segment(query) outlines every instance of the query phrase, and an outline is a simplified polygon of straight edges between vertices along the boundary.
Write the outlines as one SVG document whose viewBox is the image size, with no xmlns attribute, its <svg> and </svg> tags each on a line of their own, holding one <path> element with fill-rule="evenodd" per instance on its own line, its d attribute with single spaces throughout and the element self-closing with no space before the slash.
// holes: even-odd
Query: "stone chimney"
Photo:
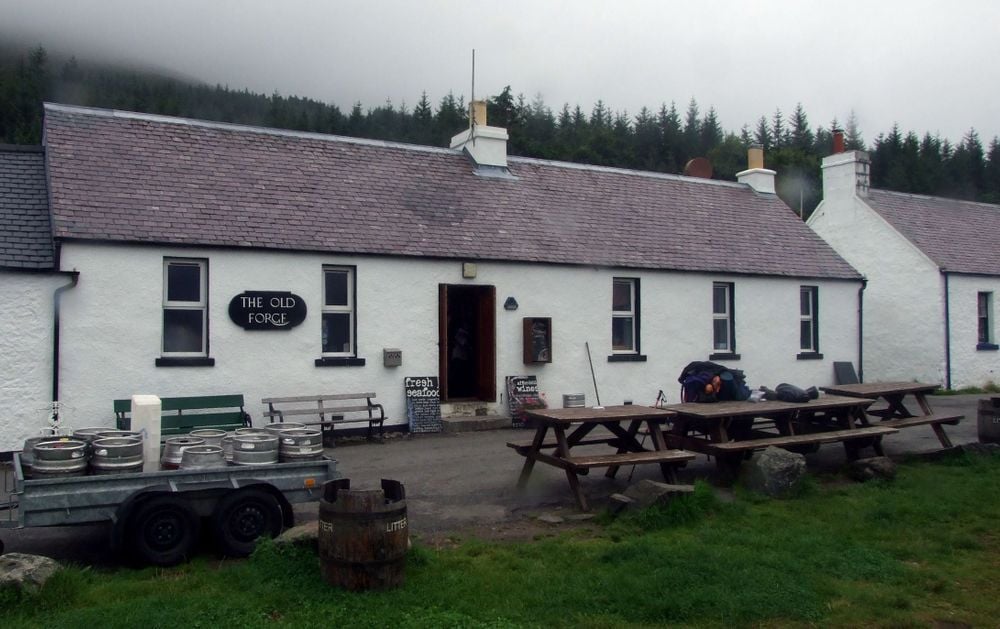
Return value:
<svg viewBox="0 0 1000 629">
<path fill-rule="evenodd" d="M 470 106 L 470 128 L 456 135 L 451 139 L 450 148 L 462 150 L 473 160 L 479 170 L 501 170 L 506 173 L 507 165 L 507 141 L 509 137 L 507 131 L 503 128 L 487 126 L 487 110 L 485 101 L 471 101 Z"/>
<path fill-rule="evenodd" d="M 833 147 L 834 153 L 822 159 L 823 195 L 824 199 L 829 199 L 841 195 L 856 195 L 860 197 L 868 196 L 869 184 L 870 159 L 866 152 L 853 150 L 849 151 L 845 150 L 844 135 L 842 130 L 833 129 Z"/>
<path fill-rule="evenodd" d="M 764 168 L 764 159 L 763 146 L 754 144 L 748 150 L 748 169 L 736 174 L 738 182 L 749 185 L 754 191 L 762 193 L 775 194 L 775 179 L 776 171 Z"/>
</svg>

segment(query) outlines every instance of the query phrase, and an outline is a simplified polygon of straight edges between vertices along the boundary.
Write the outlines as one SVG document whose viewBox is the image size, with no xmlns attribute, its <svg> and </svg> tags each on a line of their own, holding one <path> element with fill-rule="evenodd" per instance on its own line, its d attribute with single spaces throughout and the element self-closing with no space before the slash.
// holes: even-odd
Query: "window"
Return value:
<svg viewBox="0 0 1000 629">
<path fill-rule="evenodd" d="M 715 282 L 713 286 L 713 348 L 716 353 L 735 353 L 734 305 L 734 285 L 730 283 Z"/>
<path fill-rule="evenodd" d="M 979 292 L 977 298 L 978 338 L 977 349 L 997 349 L 992 325 L 993 297 L 993 292 Z"/>
<path fill-rule="evenodd" d="M 638 334 L 638 279 L 628 278 L 614 278 L 613 283 L 612 308 L 612 348 L 613 354 L 639 354 Z"/>
<path fill-rule="evenodd" d="M 355 341 L 355 314 L 354 269 L 345 267 L 324 267 L 323 272 L 322 343 L 322 355 L 328 357 L 352 357 L 356 354 Z"/>
<path fill-rule="evenodd" d="M 812 286 L 801 286 L 800 291 L 800 349 L 804 352 L 819 352 L 818 317 L 818 287 Z"/>
<path fill-rule="evenodd" d="M 164 356 L 177 357 L 206 357 L 208 352 L 207 331 L 207 306 L 208 302 L 207 275 L 207 260 L 164 258 L 163 296 L 163 331 L 161 352 Z"/>
</svg>

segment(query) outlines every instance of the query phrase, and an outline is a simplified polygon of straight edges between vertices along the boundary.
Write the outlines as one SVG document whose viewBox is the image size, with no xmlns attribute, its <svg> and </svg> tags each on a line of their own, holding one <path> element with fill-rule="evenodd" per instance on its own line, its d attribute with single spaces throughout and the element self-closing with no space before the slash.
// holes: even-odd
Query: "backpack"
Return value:
<svg viewBox="0 0 1000 629">
<path fill-rule="evenodd" d="M 707 361 L 695 361 L 686 366 L 678 379 L 681 385 L 681 402 L 701 402 L 706 403 L 722 401 L 745 400 L 750 397 L 750 390 L 745 381 L 745 377 L 742 370 L 728 368 L 722 365 Z"/>
</svg>

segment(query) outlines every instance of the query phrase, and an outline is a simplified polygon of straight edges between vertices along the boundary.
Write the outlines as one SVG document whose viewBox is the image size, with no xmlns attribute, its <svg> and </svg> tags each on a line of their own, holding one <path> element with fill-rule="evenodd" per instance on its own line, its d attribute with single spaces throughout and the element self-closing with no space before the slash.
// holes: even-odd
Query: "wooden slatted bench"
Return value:
<svg viewBox="0 0 1000 629">
<path fill-rule="evenodd" d="M 851 441 L 871 437 L 878 437 L 898 432 L 897 428 L 879 425 L 858 428 L 818 432 L 794 435 L 780 435 L 768 438 L 761 438 L 719 443 L 714 442 L 704 444 L 704 450 L 721 454 L 761 449 L 771 446 L 782 447 L 807 444 L 818 444 Z"/>
<path fill-rule="evenodd" d="M 383 406 L 373 401 L 376 396 L 374 392 L 330 394 L 321 395 L 263 398 L 262 403 L 268 407 L 264 414 L 272 423 L 284 422 L 286 418 L 308 425 L 320 425 L 324 432 L 324 442 L 332 444 L 334 427 L 339 424 L 368 422 L 367 438 L 372 441 L 374 434 L 374 426 L 378 426 L 380 439 L 384 438 L 384 425 L 385 415 Z M 363 413 L 361 417 L 356 416 Z"/>
<path fill-rule="evenodd" d="M 577 471 L 598 467 L 613 467 L 625 465 L 648 463 L 678 463 L 690 461 L 696 458 L 696 454 L 683 450 L 663 450 L 659 451 L 625 452 L 616 454 L 584 455 L 571 456 L 564 459 L 569 465 Z"/>
<path fill-rule="evenodd" d="M 878 422 L 877 425 L 882 426 L 887 426 L 895 428 L 901 428 L 925 424 L 937 425 L 941 424 L 956 425 L 964 418 L 964 415 L 933 414 L 903 418 L 888 419 Z"/>
<path fill-rule="evenodd" d="M 612 435 L 608 435 L 603 437 L 599 436 L 585 438 L 568 444 L 572 447 L 583 445 L 608 444 L 616 447 L 620 439 Z M 529 450 L 533 444 L 533 440 L 528 439 L 524 440 L 510 441 L 506 443 L 507 447 L 513 448 L 520 453 L 521 450 Z M 558 445 L 555 440 L 546 439 L 539 448 L 542 449 L 549 449 L 556 448 Z"/>
<path fill-rule="evenodd" d="M 161 398 L 161 438 L 186 434 L 192 430 L 209 428 L 227 430 L 251 426 L 251 417 L 244 409 L 244 396 L 240 394 L 226 395 Z M 131 430 L 131 399 L 120 399 L 112 401 L 118 430 Z"/>
</svg>

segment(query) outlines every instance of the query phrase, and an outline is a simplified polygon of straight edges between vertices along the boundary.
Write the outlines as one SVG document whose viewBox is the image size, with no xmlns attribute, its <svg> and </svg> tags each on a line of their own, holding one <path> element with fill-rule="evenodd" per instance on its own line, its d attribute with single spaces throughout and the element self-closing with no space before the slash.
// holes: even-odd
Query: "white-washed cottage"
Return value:
<svg viewBox="0 0 1000 629">
<path fill-rule="evenodd" d="M 994 294 L 1000 294 L 1000 252 L 995 241 L 1000 229 L 1000 206 L 874 189 L 869 186 L 869 156 L 862 151 L 842 151 L 842 135 L 835 136 L 835 153 L 823 159 L 823 199 L 807 224 L 865 277 L 862 363 L 864 378 L 869 381 L 916 380 L 939 383 L 949 389 L 997 382 L 1000 359 L 996 329 Z"/>
<path fill-rule="evenodd" d="M 58 382 L 63 421 L 75 426 L 112 422 L 112 400 L 140 393 L 174 396 L 243 393 L 255 422 L 260 422 L 262 397 L 375 390 L 388 415 L 387 429 L 407 429 L 403 377 L 438 377 L 444 413 L 505 413 L 505 376 L 535 375 L 551 406 L 565 394 L 584 393 L 595 403 L 587 347 L 603 403 L 653 403 L 660 389 L 677 402 L 679 371 L 691 360 L 714 359 L 745 371 L 750 385 L 789 381 L 805 385 L 831 383 L 833 360 L 858 361 L 860 276 L 773 194 L 774 171 L 764 170 L 761 155 L 736 183 L 506 156 L 506 131 L 485 125 L 485 107 L 476 108 L 473 125 L 446 149 L 51 104 L 45 107 L 44 142 L 56 272 L 77 274 L 79 282 L 61 294 Z M 38 409 L 49 389 L 23 396 L 4 385 L 2 406 L 16 421 L 0 434 L 0 448 L 14 448 L 41 425 Z M 10 370 L 35 368 L 53 354 L 39 349 L 19 353 Z M 20 334 L 21 319 L 4 311 L 4 334 Z M 279 293 L 306 307 L 289 315 Z M 261 295 L 275 307 L 253 308 Z"/>
</svg>

